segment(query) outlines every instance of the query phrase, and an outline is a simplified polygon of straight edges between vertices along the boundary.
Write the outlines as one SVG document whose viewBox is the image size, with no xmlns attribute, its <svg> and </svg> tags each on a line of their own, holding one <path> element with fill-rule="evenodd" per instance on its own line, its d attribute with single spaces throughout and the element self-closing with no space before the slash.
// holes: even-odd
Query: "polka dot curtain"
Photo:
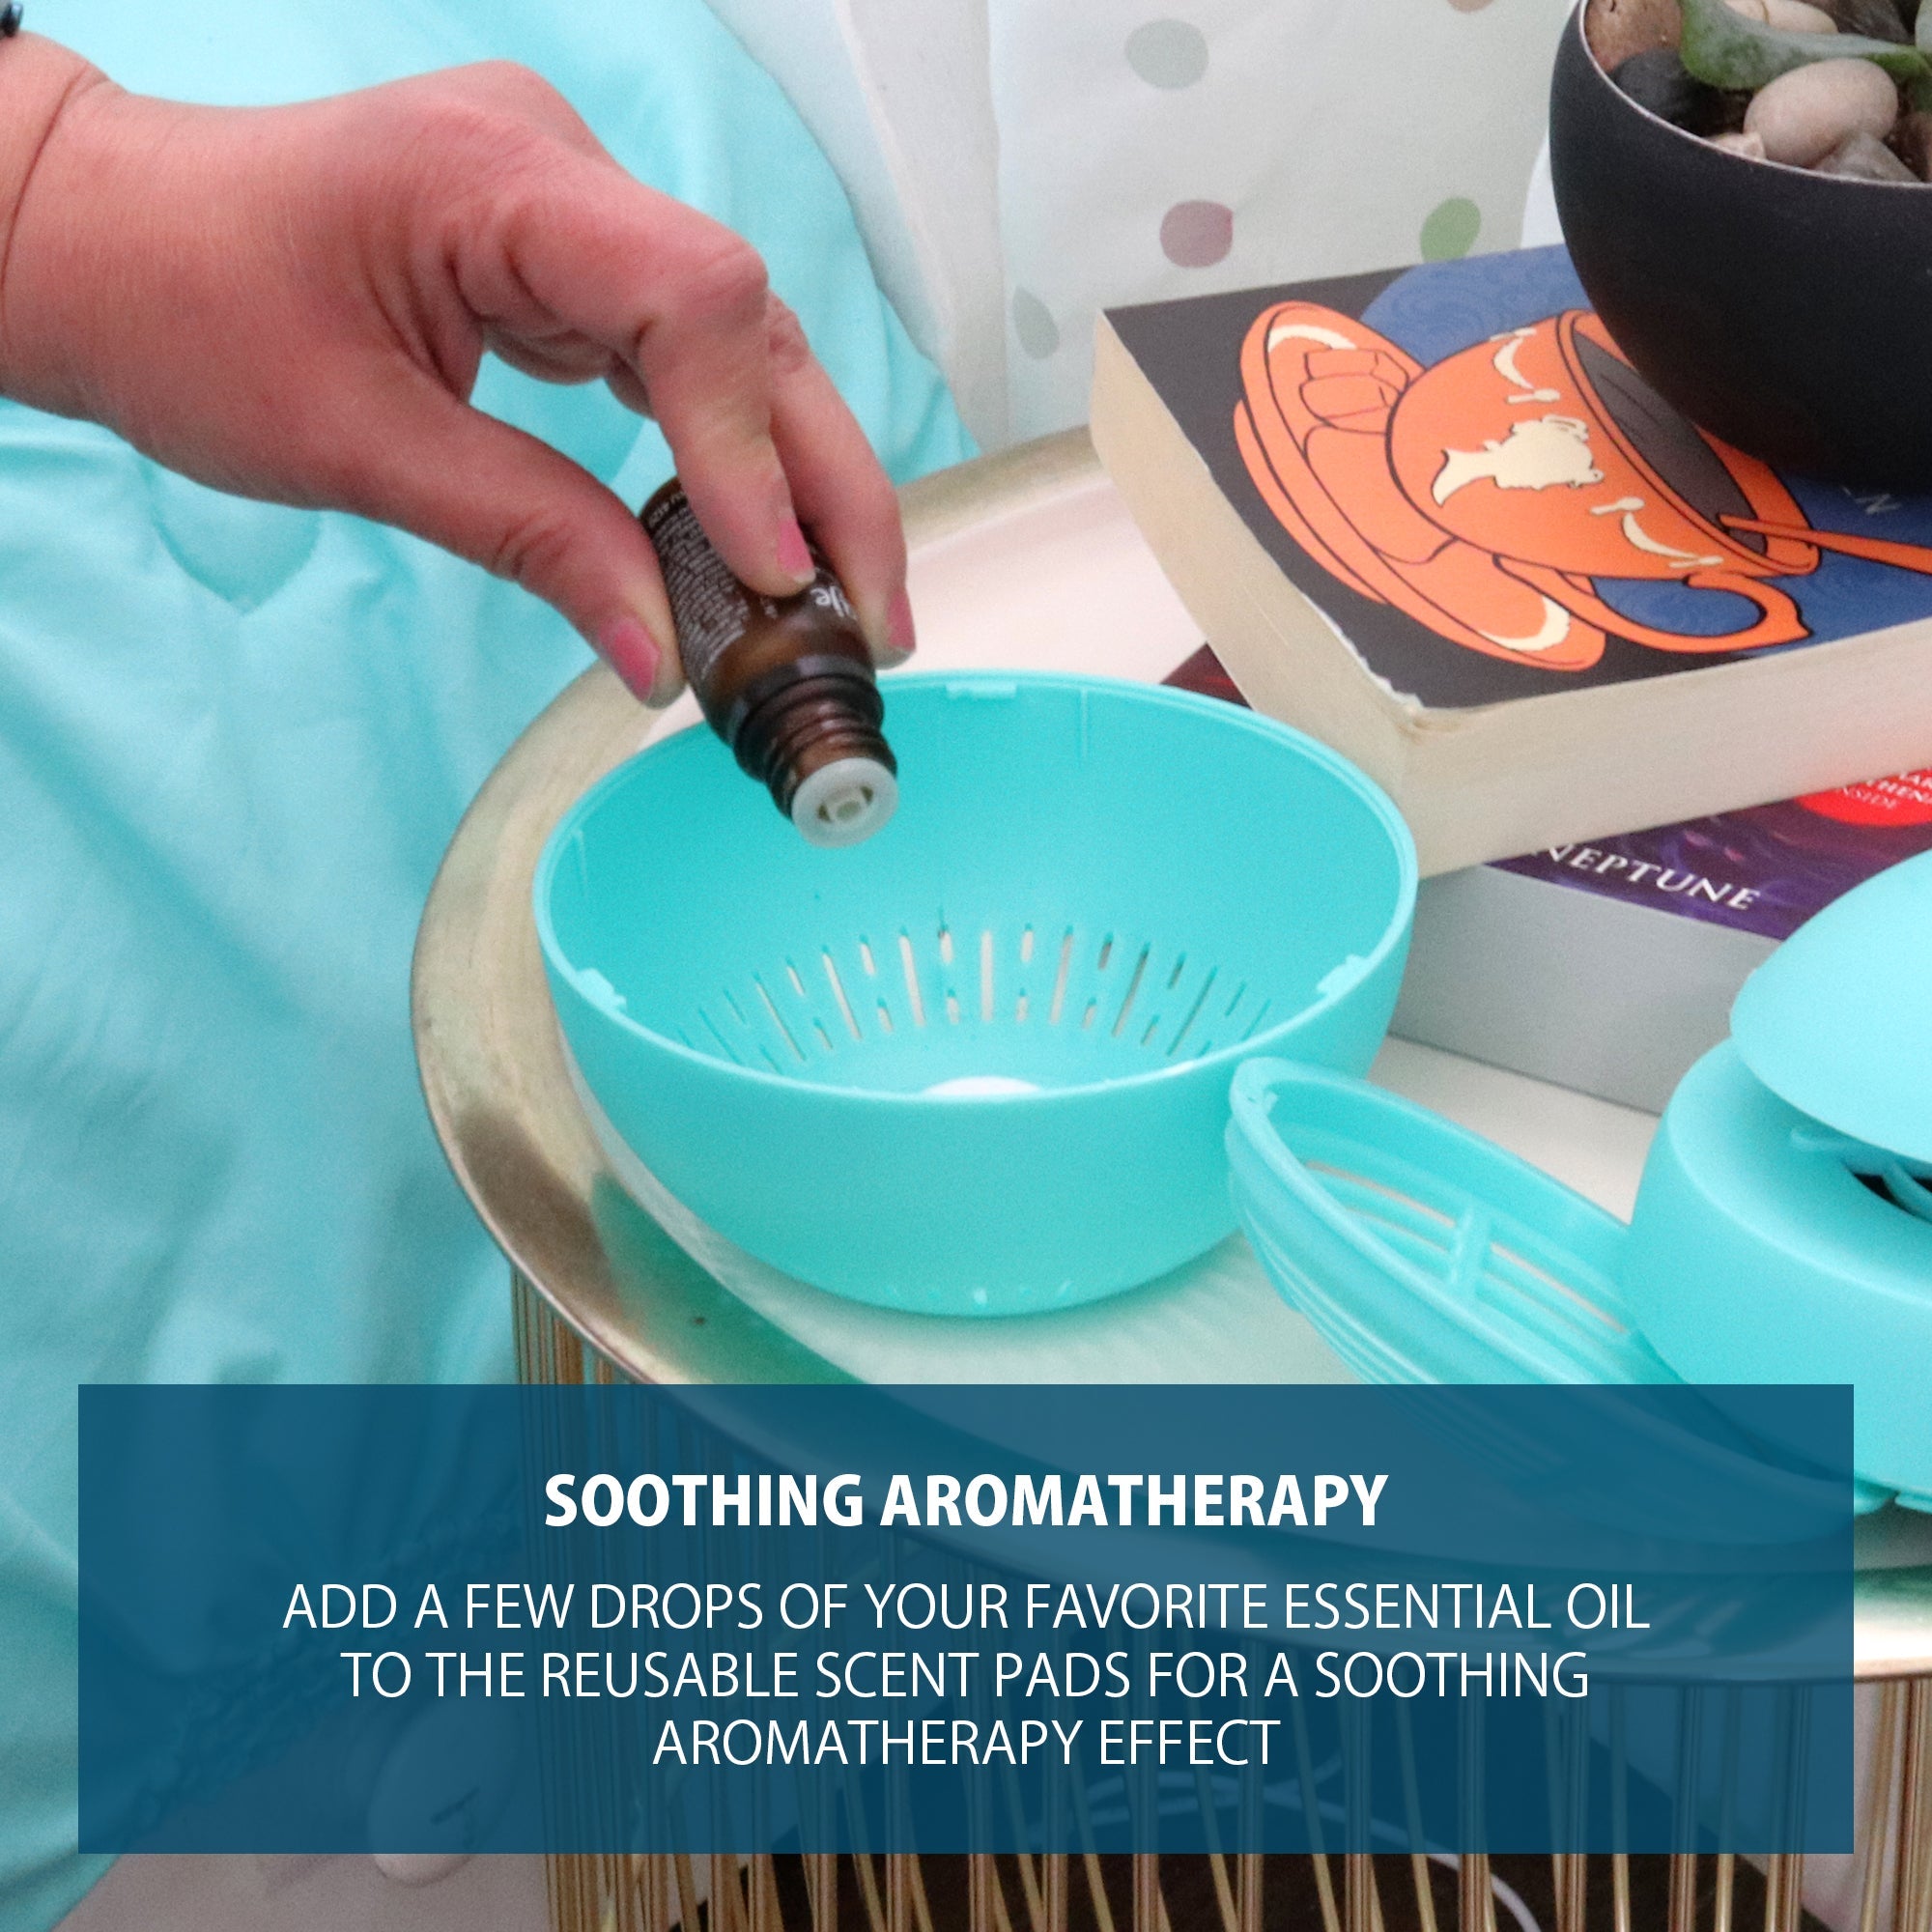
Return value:
<svg viewBox="0 0 1932 1932">
<path fill-rule="evenodd" d="M 993 104 L 999 136 L 999 222 L 1008 273 L 1008 396 L 1012 435 L 1029 436 L 1085 419 L 1094 312 L 1106 305 L 1350 271 L 1515 245 L 1545 122 L 1548 70 L 1569 0 L 989 0 Z"/>
</svg>

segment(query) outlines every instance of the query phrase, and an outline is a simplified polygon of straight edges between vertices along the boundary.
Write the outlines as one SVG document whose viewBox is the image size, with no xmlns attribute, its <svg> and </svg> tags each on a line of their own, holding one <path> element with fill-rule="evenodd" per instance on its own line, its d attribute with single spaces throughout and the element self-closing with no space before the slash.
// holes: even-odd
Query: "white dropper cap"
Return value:
<svg viewBox="0 0 1932 1932">
<path fill-rule="evenodd" d="M 845 847 L 865 841 L 885 826 L 895 810 L 899 793 L 895 778 L 888 768 L 872 758 L 857 756 L 836 760 L 811 773 L 798 787 L 791 806 L 791 818 L 809 842 L 821 847 Z"/>
</svg>

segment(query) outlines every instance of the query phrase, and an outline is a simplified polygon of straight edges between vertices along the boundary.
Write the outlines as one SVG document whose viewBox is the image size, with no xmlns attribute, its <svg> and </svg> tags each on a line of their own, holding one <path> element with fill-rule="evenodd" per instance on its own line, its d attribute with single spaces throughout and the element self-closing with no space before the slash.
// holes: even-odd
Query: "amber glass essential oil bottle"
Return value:
<svg viewBox="0 0 1932 1932">
<path fill-rule="evenodd" d="M 886 825 L 897 803 L 896 762 L 881 731 L 885 706 L 866 641 L 841 584 L 814 544 L 815 580 L 793 597 L 769 598 L 738 581 L 707 538 L 675 477 L 647 501 L 639 517 L 655 547 L 668 589 L 684 672 L 706 718 L 745 772 L 766 786 L 780 809 L 814 845 L 838 846 L 860 843 Z"/>
</svg>

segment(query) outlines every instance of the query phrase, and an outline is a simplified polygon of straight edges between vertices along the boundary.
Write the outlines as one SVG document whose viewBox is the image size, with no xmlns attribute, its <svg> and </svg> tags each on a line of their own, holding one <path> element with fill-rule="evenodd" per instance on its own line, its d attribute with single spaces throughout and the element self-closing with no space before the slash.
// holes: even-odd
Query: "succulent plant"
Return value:
<svg viewBox="0 0 1932 1932">
<path fill-rule="evenodd" d="M 1916 46 L 1852 34 L 1807 34 L 1783 31 L 1753 21 L 1732 10 L 1723 0 L 1682 0 L 1683 28 L 1678 53 L 1687 71 L 1708 85 L 1724 90 L 1755 91 L 1794 69 L 1825 59 L 1868 58 L 1913 91 L 1916 104 L 1932 105 L 1932 7 L 1920 10 Z"/>
</svg>

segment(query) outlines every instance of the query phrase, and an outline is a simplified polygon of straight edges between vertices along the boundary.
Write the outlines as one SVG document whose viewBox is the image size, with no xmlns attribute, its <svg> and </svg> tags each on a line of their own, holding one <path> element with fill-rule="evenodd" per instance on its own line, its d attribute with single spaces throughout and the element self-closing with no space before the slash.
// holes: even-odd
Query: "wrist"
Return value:
<svg viewBox="0 0 1932 1932">
<path fill-rule="evenodd" d="M 14 345 L 22 332 L 11 295 L 16 242 L 39 166 L 71 102 L 104 79 L 88 62 L 43 36 L 23 33 L 0 42 L 0 394 L 17 395 L 34 386 L 27 372 L 14 366 Z"/>
</svg>

